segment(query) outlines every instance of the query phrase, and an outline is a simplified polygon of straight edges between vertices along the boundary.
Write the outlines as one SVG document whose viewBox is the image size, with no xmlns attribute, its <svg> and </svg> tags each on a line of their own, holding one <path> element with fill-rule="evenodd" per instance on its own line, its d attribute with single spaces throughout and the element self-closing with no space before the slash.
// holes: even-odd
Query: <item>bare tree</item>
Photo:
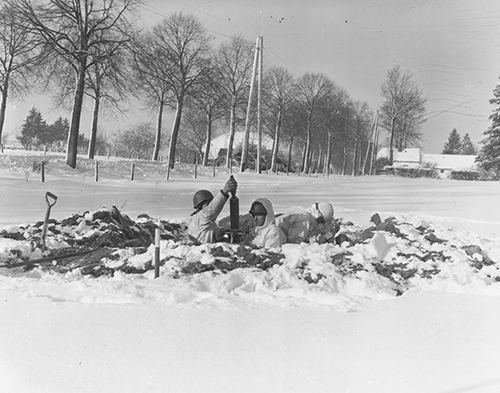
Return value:
<svg viewBox="0 0 500 393">
<path fill-rule="evenodd" d="M 115 37 L 115 32 L 123 32 L 122 23 L 126 21 L 126 16 L 141 0 L 45 0 L 34 3 L 34 0 L 11 0 L 26 23 L 30 32 L 37 34 L 58 60 L 63 60 L 73 69 L 75 80 L 74 94 L 71 119 L 66 152 L 66 163 L 75 169 L 77 154 L 79 129 L 84 95 L 87 70 L 96 60 L 94 56 L 96 47 L 120 39 L 118 33 Z"/>
<path fill-rule="evenodd" d="M 227 166 L 231 167 L 233 152 L 233 147 L 236 124 L 239 119 L 238 114 L 239 109 L 244 111 L 251 75 L 253 60 L 253 45 L 240 36 L 236 36 L 231 38 L 229 42 L 222 44 L 218 51 L 216 64 L 220 76 L 221 84 L 221 88 L 227 100 L 227 105 L 229 108 L 229 136 L 226 159 Z"/>
<path fill-rule="evenodd" d="M 221 84 L 220 75 L 217 71 L 214 62 L 207 68 L 205 74 L 201 77 L 200 82 L 197 86 L 196 90 L 192 94 L 188 103 L 188 110 L 186 114 L 188 118 L 186 122 L 194 129 L 194 124 L 198 124 L 205 128 L 204 137 L 204 145 L 202 157 L 202 165 L 207 166 L 210 152 L 210 148 L 212 137 L 212 130 L 214 122 L 222 118 L 224 114 L 224 103 L 225 97 L 221 88 Z"/>
<path fill-rule="evenodd" d="M 10 93 L 21 95 L 29 88 L 27 83 L 29 75 L 32 73 L 32 68 L 42 57 L 40 41 L 23 26 L 15 8 L 10 3 L 5 3 L 0 6 L 0 92 L 1 96 L 0 111 L 0 141 L 2 137 L 7 101 Z"/>
<path fill-rule="evenodd" d="M 350 106 L 351 100 L 348 93 L 343 89 L 337 86 L 333 86 L 333 88 L 328 90 L 328 91 L 321 103 L 319 116 L 320 116 L 322 124 L 321 129 L 324 130 L 323 135 L 326 139 L 321 140 L 320 143 L 324 144 L 326 148 L 324 166 L 326 170 L 326 174 L 329 175 L 332 161 L 333 142 L 335 138 L 339 140 L 343 144 L 346 138 L 345 127 L 345 122 L 349 112 L 345 110 Z"/>
<path fill-rule="evenodd" d="M 273 119 L 270 123 L 274 126 L 274 131 L 273 148 L 271 162 L 271 169 L 273 172 L 277 172 L 277 161 L 280 139 L 280 133 L 284 118 L 292 102 L 293 77 L 284 67 L 271 67 L 267 72 L 264 79 L 265 102 L 267 103 L 265 106 L 266 110 L 270 113 Z"/>
<path fill-rule="evenodd" d="M 154 141 L 154 147 L 152 150 L 152 160 L 157 161 L 159 157 L 159 152 L 162 145 L 162 130 L 163 114 L 165 106 L 171 105 L 174 99 L 172 93 L 171 86 L 167 78 L 168 58 L 167 53 L 159 49 L 156 43 L 156 39 L 150 31 L 135 39 L 132 48 L 131 66 L 133 77 L 134 91 L 137 96 L 146 98 L 146 105 L 157 108 L 157 114 L 156 129 Z"/>
<path fill-rule="evenodd" d="M 134 125 L 125 130 L 120 130 L 114 137 L 115 154 L 118 156 L 123 156 L 129 158 L 138 158 L 145 159 L 151 156 L 155 134 L 152 125 L 148 123 L 140 123 L 135 125 Z"/>
<path fill-rule="evenodd" d="M 189 161 L 193 159 L 193 153 L 198 159 L 204 156 L 206 145 L 207 119 L 206 114 L 201 111 L 196 106 L 192 106 L 188 104 L 184 113 L 181 125 L 181 131 L 178 141 L 178 154 L 180 158 Z"/>
<path fill-rule="evenodd" d="M 175 104 L 175 117 L 170 138 L 168 163 L 170 168 L 174 168 L 176 145 L 182 116 L 182 112 L 185 98 L 193 91 L 208 67 L 207 57 L 209 49 L 208 39 L 205 30 L 194 16 L 176 13 L 165 19 L 158 25 L 154 27 L 152 32 L 157 51 L 164 53 L 168 61 L 164 76 L 172 92 Z"/>
<path fill-rule="evenodd" d="M 380 110 L 382 127 L 389 131 L 390 139 L 389 147 L 390 151 L 390 162 L 393 163 L 393 150 L 396 133 L 406 133 L 418 131 L 418 126 L 422 121 L 425 110 L 425 99 L 422 92 L 413 80 L 411 75 L 408 71 L 402 72 L 400 66 L 396 65 L 387 72 L 387 77 L 381 88 L 382 95 L 385 100 Z"/>
<path fill-rule="evenodd" d="M 297 80 L 295 87 L 296 100 L 303 109 L 306 116 L 306 142 L 302 165 L 302 170 L 305 174 L 309 172 L 312 139 L 313 133 L 313 124 L 314 118 L 321 101 L 332 88 L 332 83 L 329 78 L 322 74 L 314 73 L 306 73 Z"/>
<path fill-rule="evenodd" d="M 93 64 L 87 70 L 87 76 L 85 93 L 92 98 L 94 102 L 92 122 L 89 139 L 88 158 L 93 159 L 96 149 L 98 125 L 101 103 L 107 104 L 121 111 L 122 109 L 120 102 L 125 99 L 127 88 L 126 80 L 128 76 L 125 67 L 126 63 L 125 59 L 127 52 L 128 37 L 125 35 L 121 35 L 120 39 L 111 40 L 106 45 L 96 46 L 97 53 L 95 55 Z"/>
</svg>

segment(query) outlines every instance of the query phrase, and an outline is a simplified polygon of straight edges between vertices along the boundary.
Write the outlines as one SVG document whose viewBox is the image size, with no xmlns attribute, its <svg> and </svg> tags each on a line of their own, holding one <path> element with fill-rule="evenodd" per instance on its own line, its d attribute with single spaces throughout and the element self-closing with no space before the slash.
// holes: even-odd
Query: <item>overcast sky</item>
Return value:
<svg viewBox="0 0 500 393">
<path fill-rule="evenodd" d="M 482 133 L 489 125 L 488 117 L 492 108 L 489 101 L 500 74 L 500 1 L 494 0 L 298 0 L 148 0 L 141 9 L 141 21 L 147 26 L 155 23 L 172 12 L 179 11 L 194 14 L 211 33 L 215 45 L 235 34 L 240 34 L 253 42 L 258 35 L 264 36 L 264 66 L 279 65 L 286 67 L 297 77 L 306 72 L 322 72 L 348 91 L 353 99 L 367 102 L 373 111 L 381 104 L 380 88 L 388 69 L 397 64 L 411 72 L 427 99 L 426 107 L 429 119 L 422 127 L 424 137 L 423 148 L 428 153 L 440 153 L 451 129 L 456 128 L 462 136 L 468 132 L 476 145 L 482 138 Z M 30 97 L 24 102 L 11 102 L 7 109 L 6 130 L 9 134 L 20 127 L 30 107 L 34 105 L 40 108 L 44 117 L 50 122 L 63 113 L 54 109 L 45 97 Z M 138 115 L 121 116 L 104 118 L 104 126 L 111 132 L 142 117 L 149 118 L 154 124 L 154 112 L 148 113 L 143 111 Z M 81 130 L 86 133 L 90 126 L 90 116 L 84 116 Z M 171 124 L 165 124 L 164 130 L 169 133 Z"/>
</svg>

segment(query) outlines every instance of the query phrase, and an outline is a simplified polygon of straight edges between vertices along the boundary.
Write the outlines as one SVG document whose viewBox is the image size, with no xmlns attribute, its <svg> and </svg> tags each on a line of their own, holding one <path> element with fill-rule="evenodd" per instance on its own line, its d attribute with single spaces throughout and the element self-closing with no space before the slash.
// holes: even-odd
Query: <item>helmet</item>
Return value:
<svg viewBox="0 0 500 393">
<path fill-rule="evenodd" d="M 333 219 L 334 214 L 334 210 L 333 205 L 327 202 L 315 202 L 311 207 L 311 211 L 316 211 L 323 217 L 325 221 L 329 221 Z"/>
<path fill-rule="evenodd" d="M 252 216 L 256 216 L 258 215 L 265 216 L 267 215 L 267 211 L 263 204 L 257 201 L 254 201 L 251 206 L 251 208 L 249 212 Z"/>
<path fill-rule="evenodd" d="M 214 198 L 212 193 L 210 191 L 206 190 L 199 190 L 194 194 L 193 199 L 193 205 L 194 209 L 198 209 L 199 207 L 203 202 L 210 201 Z"/>
</svg>

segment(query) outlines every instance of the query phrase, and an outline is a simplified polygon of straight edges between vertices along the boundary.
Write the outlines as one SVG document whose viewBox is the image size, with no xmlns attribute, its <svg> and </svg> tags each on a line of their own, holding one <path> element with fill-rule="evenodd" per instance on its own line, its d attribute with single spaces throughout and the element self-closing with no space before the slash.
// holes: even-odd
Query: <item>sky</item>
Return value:
<svg viewBox="0 0 500 393">
<path fill-rule="evenodd" d="M 489 102 L 500 72 L 500 2 L 492 0 L 356 0 L 289 0 L 168 0 L 147 0 L 140 9 L 141 23 L 148 28 L 173 12 L 181 11 L 195 15 L 207 29 L 216 46 L 236 33 L 252 41 L 260 34 L 264 40 L 264 68 L 273 65 L 285 66 L 296 78 L 306 72 L 320 72 L 326 74 L 338 85 L 346 89 L 354 100 L 365 101 L 374 112 L 383 103 L 380 91 L 388 70 L 396 64 L 410 72 L 426 98 L 427 121 L 422 124 L 423 141 L 422 146 L 426 153 L 440 153 L 452 129 L 456 128 L 462 137 L 467 132 L 477 146 L 490 123 L 488 117 L 493 109 Z M 70 116 L 53 107 L 48 97 L 38 95 L 10 103 L 7 110 L 6 131 L 11 133 L 19 129 L 30 107 L 37 106 L 49 123 L 60 115 Z M 143 119 L 154 123 L 155 113 L 137 102 L 127 115 L 106 115 L 102 124 L 108 134 Z M 81 131 L 86 133 L 90 127 L 90 104 L 83 118 Z M 167 123 L 163 128 L 166 132 L 170 132 L 171 125 Z"/>
</svg>

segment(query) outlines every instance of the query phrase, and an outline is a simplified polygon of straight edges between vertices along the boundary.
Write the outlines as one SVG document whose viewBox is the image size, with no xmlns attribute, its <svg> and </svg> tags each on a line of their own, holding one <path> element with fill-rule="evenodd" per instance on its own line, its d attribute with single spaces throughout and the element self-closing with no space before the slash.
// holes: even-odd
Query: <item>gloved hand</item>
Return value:
<svg viewBox="0 0 500 393">
<path fill-rule="evenodd" d="M 223 190 L 224 193 L 229 194 L 229 192 L 235 193 L 237 189 L 237 183 L 233 176 L 230 176 L 229 180 L 226 182 L 222 190 Z"/>
</svg>

